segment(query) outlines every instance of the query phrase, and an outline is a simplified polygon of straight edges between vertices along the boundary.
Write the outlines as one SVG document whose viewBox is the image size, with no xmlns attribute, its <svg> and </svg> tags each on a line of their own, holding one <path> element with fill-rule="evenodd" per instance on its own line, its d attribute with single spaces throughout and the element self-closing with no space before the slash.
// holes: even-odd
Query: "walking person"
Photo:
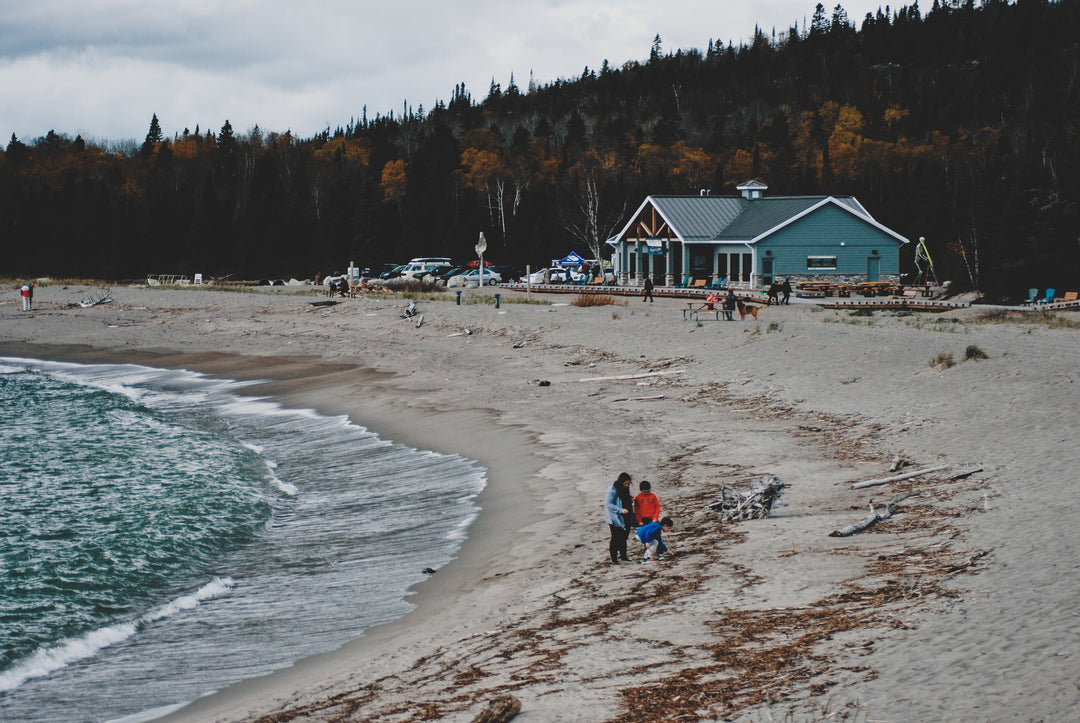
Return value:
<svg viewBox="0 0 1080 723">
<path fill-rule="evenodd" d="M 609 551 L 611 564 L 619 564 L 619 560 L 628 561 L 627 546 L 627 540 L 631 529 L 630 519 L 633 515 L 633 504 L 629 491 L 631 480 L 629 473 L 623 472 L 618 477 L 616 481 L 608 488 L 605 499 L 605 518 L 610 531 Z"/>
<path fill-rule="evenodd" d="M 644 280 L 644 286 L 643 301 L 653 302 L 653 291 L 654 285 L 651 276 L 646 276 Z"/>
</svg>

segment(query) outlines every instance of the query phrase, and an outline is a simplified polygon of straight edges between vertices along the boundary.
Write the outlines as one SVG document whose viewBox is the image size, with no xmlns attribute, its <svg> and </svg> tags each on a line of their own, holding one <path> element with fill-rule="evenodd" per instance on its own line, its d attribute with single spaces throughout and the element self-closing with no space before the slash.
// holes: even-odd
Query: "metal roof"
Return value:
<svg viewBox="0 0 1080 723">
<path fill-rule="evenodd" d="M 701 196 L 657 196 L 648 196 L 620 233 L 608 241 L 615 244 L 617 239 L 624 237 L 645 207 L 652 205 L 677 237 L 684 243 L 752 243 L 776 231 L 815 209 L 830 204 L 835 204 L 905 244 L 907 239 L 879 224 L 853 196 L 804 196 L 764 197 L 751 200 L 741 197 Z"/>
<path fill-rule="evenodd" d="M 825 200 L 824 196 L 804 196 L 800 197 L 773 197 L 761 198 L 747 204 L 742 213 L 725 226 L 716 230 L 713 240 L 731 240 L 746 241 L 754 239 L 781 224 L 805 212 Z"/>
<path fill-rule="evenodd" d="M 668 224 L 684 242 L 705 242 L 713 240 L 718 230 L 726 227 L 739 216 L 745 206 L 751 202 L 739 197 L 697 196 L 650 196 L 649 200 Z"/>
</svg>

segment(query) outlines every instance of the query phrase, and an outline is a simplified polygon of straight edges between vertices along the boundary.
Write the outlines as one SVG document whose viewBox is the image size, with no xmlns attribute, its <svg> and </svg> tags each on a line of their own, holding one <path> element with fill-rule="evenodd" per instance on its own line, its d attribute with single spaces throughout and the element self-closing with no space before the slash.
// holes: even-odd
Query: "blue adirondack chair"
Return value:
<svg viewBox="0 0 1080 723">
<path fill-rule="evenodd" d="M 1044 303 L 1051 303 L 1054 301 L 1055 289 L 1053 288 L 1047 288 Z"/>
<path fill-rule="evenodd" d="M 1027 304 L 1034 304 L 1037 298 L 1039 289 L 1035 288 L 1028 289 L 1028 297 Z"/>
</svg>

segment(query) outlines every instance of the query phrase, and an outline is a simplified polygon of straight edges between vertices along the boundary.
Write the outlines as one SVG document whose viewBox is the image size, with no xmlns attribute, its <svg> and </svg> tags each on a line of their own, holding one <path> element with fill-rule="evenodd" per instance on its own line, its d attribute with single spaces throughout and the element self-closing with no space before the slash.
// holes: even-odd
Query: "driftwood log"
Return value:
<svg viewBox="0 0 1080 723">
<path fill-rule="evenodd" d="M 493 699 L 486 708 L 473 719 L 472 723 L 505 723 L 513 719 L 521 711 L 521 702 L 514 696 L 510 694 L 504 694 Z"/>
<path fill-rule="evenodd" d="M 103 288 L 91 294 L 84 299 L 78 302 L 78 306 L 85 308 L 89 308 L 100 304 L 111 303 L 113 300 L 111 289 Z"/>
<path fill-rule="evenodd" d="M 767 477 L 762 484 L 744 493 L 739 493 L 726 486 L 721 486 L 721 498 L 707 506 L 710 510 L 717 511 L 723 521 L 767 518 L 771 516 L 772 509 L 778 502 L 783 493 L 785 485 L 779 477 Z"/>
<path fill-rule="evenodd" d="M 578 379 L 579 382 L 599 382 L 608 381 L 629 380 L 684 373 L 684 369 L 677 369 L 673 370 L 669 370 L 612 376 L 592 377 Z"/>
<path fill-rule="evenodd" d="M 870 512 L 869 516 L 858 522 L 853 524 L 829 533 L 829 536 L 836 537 L 847 537 L 862 531 L 868 528 L 877 522 L 891 517 L 893 509 L 897 504 L 910 497 L 918 495 L 918 492 L 913 492 L 898 497 L 888 504 L 884 510 L 880 512 L 875 511 L 872 501 L 870 504 Z"/>
<path fill-rule="evenodd" d="M 888 477 L 857 482 L 851 485 L 851 489 L 858 489 L 875 486 L 883 485 L 889 483 L 944 470 L 950 467 L 950 465 L 944 465 L 935 467 L 922 469 Z"/>
</svg>

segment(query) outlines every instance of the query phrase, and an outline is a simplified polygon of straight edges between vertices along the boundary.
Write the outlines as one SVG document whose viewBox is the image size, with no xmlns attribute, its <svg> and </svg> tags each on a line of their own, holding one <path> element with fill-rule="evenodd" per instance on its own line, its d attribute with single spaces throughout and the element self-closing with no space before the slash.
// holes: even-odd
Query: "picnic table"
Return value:
<svg viewBox="0 0 1080 723">
<path fill-rule="evenodd" d="M 722 301 L 714 302 L 708 302 L 704 300 L 689 300 L 684 302 L 683 313 L 683 320 L 699 320 L 699 316 L 702 312 L 709 313 L 714 313 L 716 321 L 720 319 L 723 312 Z"/>
</svg>

